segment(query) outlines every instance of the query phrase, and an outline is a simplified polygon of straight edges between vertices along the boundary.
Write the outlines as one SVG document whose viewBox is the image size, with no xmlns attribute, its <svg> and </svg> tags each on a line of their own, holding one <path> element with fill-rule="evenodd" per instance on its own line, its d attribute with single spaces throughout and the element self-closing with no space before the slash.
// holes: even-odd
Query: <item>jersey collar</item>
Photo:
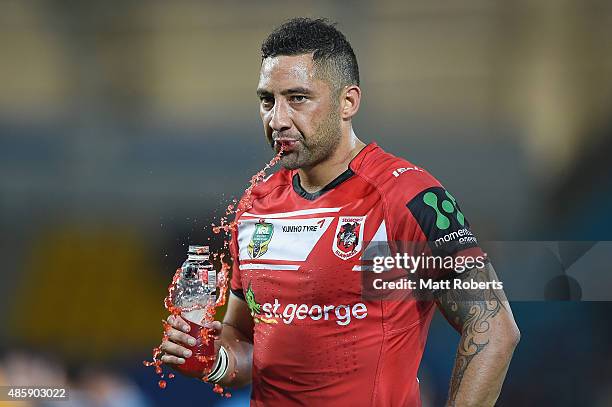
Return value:
<svg viewBox="0 0 612 407">
<path fill-rule="evenodd" d="M 312 201 L 338 186 L 349 179 L 354 175 L 356 170 L 360 167 L 366 155 L 371 151 L 379 147 L 373 142 L 364 147 L 351 161 L 347 170 L 342 173 L 319 191 L 312 193 L 307 192 L 301 185 L 298 172 L 296 171 L 292 178 L 292 185 L 295 192 L 303 198 Z"/>
<path fill-rule="evenodd" d="M 352 177 L 355 173 L 349 168 L 342 173 L 319 191 L 312 193 L 307 192 L 301 185 L 299 175 L 297 171 L 293 176 L 292 183 L 294 191 L 303 198 L 312 201 L 316 199 L 325 193 L 331 190 Z"/>
</svg>

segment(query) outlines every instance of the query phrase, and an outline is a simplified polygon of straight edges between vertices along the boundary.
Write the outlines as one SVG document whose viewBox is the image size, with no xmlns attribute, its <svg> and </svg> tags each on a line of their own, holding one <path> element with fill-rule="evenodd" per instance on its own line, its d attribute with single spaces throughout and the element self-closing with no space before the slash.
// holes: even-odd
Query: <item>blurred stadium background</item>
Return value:
<svg viewBox="0 0 612 407">
<path fill-rule="evenodd" d="M 274 26 L 293 16 L 323 16 L 337 21 L 358 53 L 364 98 L 355 126 L 358 135 L 431 170 L 459 200 L 481 240 L 612 240 L 612 159 L 612 3 L 603 0 L 513 1 L 307 1 L 291 3 L 269 0 L 254 2 L 95 0 L 4 0 L 0 1 L 0 255 L 2 259 L 0 294 L 0 383 L 27 384 L 69 383 L 72 393 L 71 406 L 247 405 L 248 391 L 237 392 L 234 399 L 223 400 L 195 381 L 176 377 L 163 392 L 157 388 L 157 376 L 141 363 L 160 339 L 163 298 L 172 273 L 185 256 L 187 244 L 205 241 L 213 217 L 221 215 L 230 198 L 239 196 L 250 176 L 272 155 L 263 139 L 254 89 L 258 78 L 260 42 Z M 499 406 L 612 406 L 611 302 L 514 302 L 513 309 L 523 335 L 500 398 Z M 457 340 L 456 335 L 438 315 L 433 324 L 420 375 L 425 406 L 443 405 Z"/>
</svg>

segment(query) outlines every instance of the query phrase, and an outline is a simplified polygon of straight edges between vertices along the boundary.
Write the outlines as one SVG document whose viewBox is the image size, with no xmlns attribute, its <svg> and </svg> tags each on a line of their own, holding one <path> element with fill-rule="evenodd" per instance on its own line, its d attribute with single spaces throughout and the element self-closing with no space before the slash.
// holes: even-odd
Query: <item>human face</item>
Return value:
<svg viewBox="0 0 612 407">
<path fill-rule="evenodd" d="M 341 138 L 341 121 L 339 109 L 339 102 L 334 95 L 328 82 L 316 75 L 316 68 L 312 59 L 312 53 L 293 56 L 281 56 L 266 58 L 262 63 L 257 93 L 260 99 L 260 114 L 267 140 L 276 152 L 283 148 L 281 163 L 286 169 L 310 168 L 325 160 L 336 150 Z"/>
</svg>

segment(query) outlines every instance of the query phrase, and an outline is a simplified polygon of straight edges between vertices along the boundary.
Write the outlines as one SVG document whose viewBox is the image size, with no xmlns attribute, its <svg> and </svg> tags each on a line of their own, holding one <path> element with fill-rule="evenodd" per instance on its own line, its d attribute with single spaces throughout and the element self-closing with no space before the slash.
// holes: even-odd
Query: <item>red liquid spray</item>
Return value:
<svg viewBox="0 0 612 407">
<path fill-rule="evenodd" d="M 191 330 L 188 334 L 196 338 L 196 345 L 188 347 L 192 352 L 192 356 L 185 359 L 185 364 L 173 366 L 186 375 L 200 378 L 205 381 L 206 372 L 210 371 L 214 363 L 214 341 L 210 330 L 202 325 L 212 322 L 217 308 L 223 306 L 226 302 L 229 283 L 228 274 L 231 267 L 226 260 L 224 252 L 213 252 L 212 257 L 219 260 L 221 264 L 221 268 L 216 276 L 216 281 L 219 291 L 215 301 L 208 304 L 204 309 L 203 315 L 199 323 L 188 320 Z M 220 225 L 211 225 L 214 233 L 224 233 L 223 250 L 228 250 L 232 232 L 236 231 L 238 224 L 234 221 L 228 221 L 229 217 L 240 211 L 248 211 L 252 206 L 252 190 L 265 179 L 266 171 L 274 166 L 281 158 L 283 151 L 282 145 L 279 153 L 261 170 L 251 177 L 250 184 L 240 201 L 233 200 L 226 210 L 224 215 L 220 220 Z M 180 282 L 182 269 L 180 267 L 175 273 L 171 283 L 168 288 L 168 295 L 164 301 L 165 308 L 173 315 L 178 316 L 194 311 L 196 307 L 188 308 L 176 306 L 174 302 L 175 295 Z M 143 361 L 144 366 L 153 366 L 161 379 L 158 384 L 161 389 L 166 388 L 167 383 L 164 379 L 165 375 L 162 368 L 162 351 L 159 346 L 154 348 L 152 361 Z M 168 331 L 171 327 L 167 321 L 163 320 L 164 331 L 162 341 L 168 340 Z M 213 388 L 213 392 L 223 395 L 225 390 L 216 383 Z M 174 373 L 170 373 L 167 378 L 174 379 Z M 232 396 L 226 392 L 225 397 Z M 236 372 L 230 374 L 235 376 Z"/>
</svg>

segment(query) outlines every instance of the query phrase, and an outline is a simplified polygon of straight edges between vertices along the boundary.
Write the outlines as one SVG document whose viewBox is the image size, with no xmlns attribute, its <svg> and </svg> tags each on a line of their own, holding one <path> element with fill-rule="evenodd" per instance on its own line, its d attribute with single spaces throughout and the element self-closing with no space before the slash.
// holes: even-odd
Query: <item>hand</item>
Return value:
<svg viewBox="0 0 612 407">
<path fill-rule="evenodd" d="M 163 341 L 160 348 L 163 352 L 161 359 L 162 362 L 170 365 L 179 365 L 185 363 L 185 358 L 191 357 L 192 351 L 184 346 L 192 346 L 196 344 L 196 338 L 187 334 L 189 333 L 190 327 L 180 316 L 169 315 L 167 319 L 168 324 L 166 334 L 167 332 L 168 339 Z"/>
<path fill-rule="evenodd" d="M 194 346 L 196 343 L 196 337 L 189 335 L 190 327 L 188 323 L 179 316 L 170 315 L 167 319 L 168 326 L 167 331 L 168 339 L 162 342 L 161 349 L 164 352 L 161 361 L 170 365 L 181 365 L 185 363 L 185 359 L 191 357 L 192 351 L 185 346 Z M 218 321 L 213 321 L 212 323 L 203 325 L 207 328 L 211 328 L 213 336 L 215 340 L 215 354 L 218 352 L 219 346 L 218 340 L 222 329 L 222 324 Z"/>
</svg>

